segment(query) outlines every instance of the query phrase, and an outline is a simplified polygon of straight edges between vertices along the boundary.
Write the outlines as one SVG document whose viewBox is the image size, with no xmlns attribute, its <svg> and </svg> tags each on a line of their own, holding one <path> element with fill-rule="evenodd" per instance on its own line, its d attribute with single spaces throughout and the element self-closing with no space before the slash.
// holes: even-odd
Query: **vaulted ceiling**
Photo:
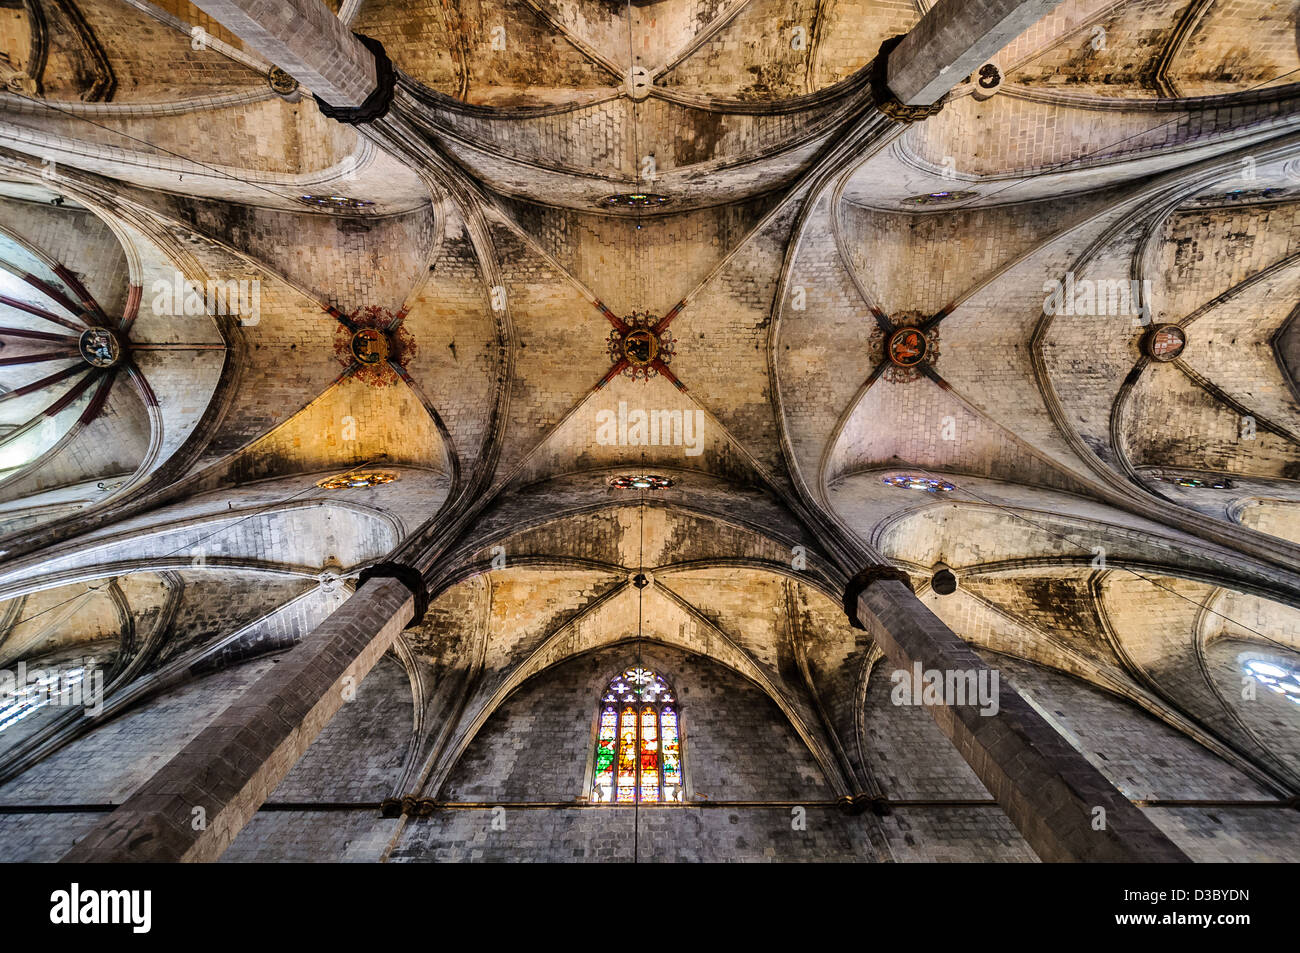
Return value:
<svg viewBox="0 0 1300 953">
<path fill-rule="evenodd" d="M 400 552 L 430 560 L 431 613 L 402 643 L 419 708 L 456 678 L 473 685 L 455 738 L 427 757 L 444 774 L 506 693 L 549 664 L 639 632 L 713 656 L 769 692 L 833 776 L 839 729 L 824 684 L 873 661 L 837 607 L 846 577 L 880 556 L 909 570 L 932 609 L 975 645 L 1058 669 L 1111 691 L 1276 784 L 1300 784 L 1300 725 L 1242 712 L 1230 684 L 1242 652 L 1296 663 L 1300 649 L 1300 62 L 1295 5 L 1277 0 L 1068 0 L 998 54 L 993 88 L 966 76 L 932 119 L 873 133 L 866 72 L 882 42 L 915 26 L 926 0 L 663 0 L 625 5 L 598 0 L 362 0 L 330 5 L 355 31 L 380 40 L 400 73 L 398 102 L 414 133 L 402 142 L 324 118 L 306 91 L 271 84 L 268 64 L 188 3 L 175 0 L 7 0 L 0 8 L 0 322 L 0 664 L 82 653 L 107 660 L 120 688 L 185 667 L 221 667 L 297 639 L 342 600 L 361 569 Z M 691 426 L 685 444 L 642 445 L 601 436 L 621 409 L 665 412 Z M 1052 287 L 1139 288 L 1142 307 L 1049 308 Z M 62 731 L 52 713 L 0 738 L 11 765 Z M 638 375 L 616 340 L 631 326 L 650 327 L 660 361 Z M 188 282 L 247 288 L 241 307 L 185 306 Z M 890 360 L 888 339 L 901 326 L 919 327 L 927 353 L 913 368 Z M 90 330 L 107 329 L 122 358 L 97 368 L 77 348 Z M 1142 345 L 1150 324 L 1176 326 L 1186 345 L 1166 361 Z M 370 488 L 320 488 L 329 476 L 380 471 L 396 479 Z M 652 472 L 673 480 L 666 490 L 613 489 L 611 478 Z M 924 583 L 943 566 L 958 574 L 959 592 L 941 597 Z M 640 569 L 654 578 L 644 595 L 629 580 Z"/>
</svg>

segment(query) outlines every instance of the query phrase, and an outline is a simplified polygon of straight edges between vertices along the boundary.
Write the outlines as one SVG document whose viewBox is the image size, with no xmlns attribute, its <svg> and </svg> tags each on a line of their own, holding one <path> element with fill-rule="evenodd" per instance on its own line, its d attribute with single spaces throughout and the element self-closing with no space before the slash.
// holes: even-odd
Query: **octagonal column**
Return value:
<svg viewBox="0 0 1300 953">
<path fill-rule="evenodd" d="M 942 687 L 935 698 L 927 693 L 912 703 L 923 703 L 942 730 L 1042 861 L 1142 862 L 1189 862 L 1187 856 L 1075 749 L 958 636 L 920 602 L 900 571 L 883 568 L 860 573 L 845 595 L 846 608 L 854 624 L 868 631 L 891 662 L 914 681 L 914 673 L 938 673 Z M 947 686 L 975 686 L 958 698 Z"/>
<path fill-rule="evenodd" d="M 320 99 L 335 107 L 354 109 L 362 106 L 378 86 L 375 55 L 319 0 L 193 0 L 195 5 L 220 23 L 258 53 L 306 86 Z"/>
<path fill-rule="evenodd" d="M 930 106 L 936 103 L 953 87 L 1059 4 L 1062 0 L 939 0 L 888 54 L 887 81 L 889 89 L 902 104 L 909 106 Z"/>
</svg>

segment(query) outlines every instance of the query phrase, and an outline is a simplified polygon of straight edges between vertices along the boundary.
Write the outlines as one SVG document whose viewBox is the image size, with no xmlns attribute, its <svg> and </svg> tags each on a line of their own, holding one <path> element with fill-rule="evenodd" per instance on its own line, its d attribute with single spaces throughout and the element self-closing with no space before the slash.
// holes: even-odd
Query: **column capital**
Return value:
<svg viewBox="0 0 1300 953">
<path fill-rule="evenodd" d="M 950 90 L 1057 6 L 1062 0 L 937 0 L 916 25 L 888 51 L 882 50 L 886 64 L 885 85 L 901 109 L 913 107 L 924 109 L 937 107 Z"/>
<path fill-rule="evenodd" d="M 888 86 L 889 62 L 890 53 L 906 36 L 901 34 L 889 38 L 884 41 L 871 65 L 870 85 L 875 106 L 890 119 L 900 122 L 910 123 L 938 114 L 943 106 L 943 99 L 929 105 L 908 105 L 901 102 Z"/>
<path fill-rule="evenodd" d="M 393 100 L 396 86 L 396 72 L 380 40 L 358 33 L 353 33 L 357 40 L 373 54 L 376 83 L 375 88 L 359 106 L 335 106 L 328 103 L 318 95 L 312 94 L 322 115 L 345 124 L 357 125 L 371 122 L 384 116 L 390 107 Z"/>
<path fill-rule="evenodd" d="M 380 562 L 361 570 L 358 576 L 358 588 L 370 579 L 391 578 L 400 582 L 414 595 L 414 609 L 412 617 L 404 628 L 409 629 L 414 628 L 422 622 L 429 605 L 428 589 L 419 570 L 405 564 L 394 562 Z"/>
<path fill-rule="evenodd" d="M 860 595 L 874 582 L 888 580 L 901 582 L 914 592 L 914 587 L 908 573 L 895 567 L 883 564 L 877 564 L 865 568 L 857 573 L 847 584 L 843 599 L 843 607 L 850 622 L 854 628 L 865 629 L 858 616 L 858 603 Z"/>
<path fill-rule="evenodd" d="M 322 0 L 194 0 L 194 4 L 240 39 L 247 49 L 254 51 L 308 88 L 321 101 L 335 110 L 374 111 L 392 93 L 392 78 L 385 79 L 379 74 L 384 65 L 392 67 L 375 42 L 353 34 Z M 340 121 L 369 121 L 383 113 L 379 112 L 364 119 Z"/>
</svg>

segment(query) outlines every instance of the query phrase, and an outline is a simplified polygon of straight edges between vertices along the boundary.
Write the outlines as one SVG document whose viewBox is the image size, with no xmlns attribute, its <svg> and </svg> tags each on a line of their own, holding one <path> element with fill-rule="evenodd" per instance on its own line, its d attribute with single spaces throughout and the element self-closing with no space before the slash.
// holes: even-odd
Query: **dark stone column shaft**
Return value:
<svg viewBox="0 0 1300 953">
<path fill-rule="evenodd" d="M 1013 689 L 999 678 L 997 714 L 981 714 L 981 703 L 927 705 L 932 717 L 1043 861 L 1146 862 L 1188 862 L 1186 855 L 1063 738 Z M 856 619 L 873 637 L 893 664 L 911 673 L 916 662 L 926 671 L 974 673 L 990 680 L 993 669 L 918 600 L 906 583 L 880 577 L 863 588 L 856 598 Z M 1098 827 L 1099 807 L 1104 813 L 1104 826 Z"/>
<path fill-rule="evenodd" d="M 378 86 L 374 56 L 329 9 L 321 0 L 194 0 L 195 5 L 236 35 L 248 46 L 306 86 L 318 97 L 333 106 L 354 108 L 362 105 Z"/>
<path fill-rule="evenodd" d="M 1058 5 L 1062 0 L 939 0 L 888 56 L 888 87 L 903 105 L 929 106 L 939 101 L 949 90 Z"/>
<path fill-rule="evenodd" d="M 281 781 L 396 638 L 412 616 L 415 599 L 410 590 L 396 579 L 382 578 L 364 583 L 353 596 L 258 680 L 118 808 L 81 839 L 62 859 L 68 862 L 156 862 L 216 860 Z"/>
</svg>

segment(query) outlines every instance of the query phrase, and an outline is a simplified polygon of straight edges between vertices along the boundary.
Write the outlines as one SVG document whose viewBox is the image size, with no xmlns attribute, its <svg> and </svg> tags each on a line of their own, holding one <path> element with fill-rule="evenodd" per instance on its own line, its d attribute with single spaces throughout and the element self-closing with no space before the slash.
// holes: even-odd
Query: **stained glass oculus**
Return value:
<svg viewBox="0 0 1300 953">
<path fill-rule="evenodd" d="M 1204 479 L 1182 476 L 1168 477 L 1168 482 L 1181 487 L 1197 489 L 1209 488 L 1216 489 L 1231 489 L 1235 486 L 1229 478 L 1216 478 Z"/>
<path fill-rule="evenodd" d="M 676 697 L 666 680 L 651 670 L 638 666 L 626 670 L 611 681 L 602 695 L 595 752 L 592 802 L 605 804 L 678 803 L 683 802 L 683 772 L 680 741 L 680 711 Z"/>
<path fill-rule="evenodd" d="M 883 482 L 887 485 L 910 489 L 918 489 L 934 493 L 939 492 L 949 492 L 955 490 L 955 485 L 947 481 L 915 475 L 905 474 L 884 478 Z"/>
<path fill-rule="evenodd" d="M 656 208 L 665 205 L 670 201 L 668 197 L 660 194 L 650 193 L 620 193 L 603 197 L 598 204 L 610 208 L 622 208 L 639 209 Z"/>
<path fill-rule="evenodd" d="M 664 489 L 673 486 L 672 479 L 652 474 L 633 474 L 614 477 L 609 482 L 609 486 L 616 489 Z"/>
<path fill-rule="evenodd" d="M 346 211 L 359 211 L 372 207 L 375 203 L 371 201 L 344 196 L 330 194 L 326 195 L 305 194 L 299 196 L 298 200 L 304 204 L 324 208 Z"/>
<path fill-rule="evenodd" d="M 397 478 L 396 474 L 385 472 L 354 472 L 337 475 L 318 481 L 317 486 L 323 489 L 330 489 L 365 488 L 393 482 Z"/>
<path fill-rule="evenodd" d="M 960 201 L 974 197 L 978 193 L 968 190 L 945 190 L 913 196 L 902 200 L 903 204 L 914 205 L 929 205 Z"/>
</svg>

